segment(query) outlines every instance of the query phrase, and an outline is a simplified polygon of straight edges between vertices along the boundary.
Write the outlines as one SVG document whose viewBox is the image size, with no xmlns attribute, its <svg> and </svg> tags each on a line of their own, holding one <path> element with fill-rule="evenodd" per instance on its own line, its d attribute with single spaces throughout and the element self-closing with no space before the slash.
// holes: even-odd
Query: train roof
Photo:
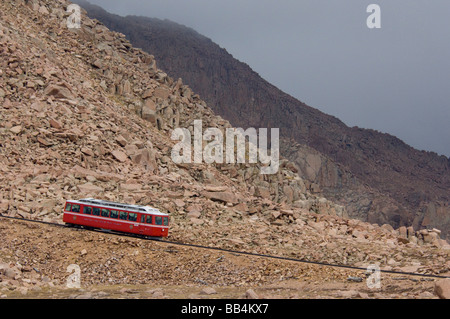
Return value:
<svg viewBox="0 0 450 319">
<path fill-rule="evenodd" d="M 113 209 L 118 209 L 131 211 L 144 213 L 163 216 L 168 216 L 168 214 L 162 213 L 158 209 L 148 206 L 133 205 L 103 200 L 101 200 L 90 198 L 85 199 L 75 200 L 69 200 L 68 202 L 80 204 L 82 205 L 87 204 L 96 205 Z"/>
</svg>

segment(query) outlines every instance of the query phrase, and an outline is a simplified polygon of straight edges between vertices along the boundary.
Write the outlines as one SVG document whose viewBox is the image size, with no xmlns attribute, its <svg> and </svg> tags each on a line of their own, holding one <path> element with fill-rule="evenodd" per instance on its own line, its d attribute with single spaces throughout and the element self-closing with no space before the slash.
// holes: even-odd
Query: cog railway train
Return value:
<svg viewBox="0 0 450 319">
<path fill-rule="evenodd" d="M 102 229 L 106 230 L 158 238 L 168 236 L 169 224 L 169 215 L 161 212 L 156 208 L 145 206 L 123 204 L 114 202 L 88 198 L 89 199 L 71 200 L 66 201 L 63 218 L 63 221 L 70 226 L 82 226 L 88 228 Z"/>
</svg>

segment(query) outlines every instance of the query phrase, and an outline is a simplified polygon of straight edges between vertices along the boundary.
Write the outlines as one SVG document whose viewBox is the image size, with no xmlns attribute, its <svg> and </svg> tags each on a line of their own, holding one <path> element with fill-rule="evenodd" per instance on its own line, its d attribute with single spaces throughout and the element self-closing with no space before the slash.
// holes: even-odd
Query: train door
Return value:
<svg viewBox="0 0 450 319">
<path fill-rule="evenodd" d="M 138 231 L 139 235 L 144 235 L 145 233 L 145 226 L 142 225 L 145 223 L 146 216 L 145 214 L 141 214 L 140 216 L 140 220 L 138 220 L 139 224 L 138 228 L 140 229 Z"/>
</svg>

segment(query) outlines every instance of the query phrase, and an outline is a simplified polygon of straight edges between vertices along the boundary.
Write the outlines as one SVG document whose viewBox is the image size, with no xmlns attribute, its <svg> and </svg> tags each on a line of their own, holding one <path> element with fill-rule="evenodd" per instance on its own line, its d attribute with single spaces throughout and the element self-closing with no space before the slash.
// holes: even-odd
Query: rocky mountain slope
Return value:
<svg viewBox="0 0 450 319">
<path fill-rule="evenodd" d="M 216 127 L 222 130 L 232 125 L 213 112 L 201 98 L 179 79 L 175 80 L 159 69 L 153 56 L 133 47 L 122 33 L 111 31 L 96 20 L 89 19 L 83 11 L 81 29 L 67 29 L 67 1 L 36 0 L 32 1 L 1 1 L 0 9 L 0 214 L 62 223 L 62 211 L 65 200 L 90 197 L 154 206 L 171 215 L 170 240 L 347 265 L 366 267 L 374 262 L 384 269 L 431 274 L 447 274 L 450 270 L 448 244 L 440 238 L 440 230 L 418 230 L 411 227 L 402 227 L 396 230 L 388 225 L 381 226 L 347 218 L 346 208 L 309 192 L 293 163 L 283 159 L 277 175 L 260 175 L 260 164 L 175 164 L 171 158 L 171 150 L 176 142 L 171 140 L 171 133 L 177 126 L 189 128 L 195 119 L 202 119 L 205 127 Z M 30 249 L 26 228 L 3 223 L 0 230 L 3 239 L 0 245 L 0 279 L 7 290 L 20 284 L 31 288 L 46 276 L 58 283 L 67 275 L 65 266 L 44 266 L 45 272 L 32 272 L 55 259 L 73 263 L 67 255 L 73 248 L 70 231 L 58 232 L 37 227 L 33 232 L 40 242 L 38 249 Z M 93 259 L 76 257 L 76 261 L 87 274 L 91 283 L 103 283 L 105 272 L 90 272 Z M 111 258 L 112 250 L 106 240 L 95 237 L 95 260 Z M 146 252 L 138 258 L 120 263 L 120 269 L 127 266 L 129 272 L 136 272 L 147 260 Z M 143 275 L 122 278 L 122 269 L 117 277 L 120 283 L 138 284 Z M 85 248 L 90 252 L 93 247 L 87 240 Z M 234 281 L 229 279 L 215 284 L 224 285 Z M 313 281 L 324 280 L 318 272 Z"/>
<path fill-rule="evenodd" d="M 306 187 L 314 192 L 323 192 L 324 196 L 339 202 L 346 207 L 351 217 L 379 224 L 388 223 L 396 227 L 413 225 L 417 229 L 438 227 L 443 230 L 444 236 L 450 236 L 450 159 L 433 153 L 415 150 L 395 137 L 372 130 L 348 127 L 337 119 L 308 106 L 283 92 L 264 80 L 247 65 L 236 60 L 227 51 L 193 30 L 170 21 L 133 16 L 125 17 L 110 14 L 100 8 L 78 0 L 89 12 L 90 16 L 99 20 L 112 29 L 124 33 L 133 45 L 153 54 L 161 67 L 172 77 L 180 77 L 202 97 L 215 112 L 237 127 L 280 127 L 283 139 L 282 154 L 297 165 L 301 177 L 305 179 Z"/>
</svg>

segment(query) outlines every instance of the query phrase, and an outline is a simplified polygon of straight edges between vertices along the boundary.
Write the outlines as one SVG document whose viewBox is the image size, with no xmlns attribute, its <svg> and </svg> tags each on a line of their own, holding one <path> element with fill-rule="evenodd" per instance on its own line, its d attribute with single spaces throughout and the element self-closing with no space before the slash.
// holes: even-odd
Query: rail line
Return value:
<svg viewBox="0 0 450 319">
<path fill-rule="evenodd" d="M 338 268 L 352 270 L 367 271 L 367 269 L 361 267 L 328 263 L 295 258 L 262 254 L 248 252 L 216 247 L 212 247 L 189 243 L 185 243 L 153 238 L 142 237 L 131 234 L 95 229 L 82 228 L 83 230 L 125 237 L 133 238 L 178 246 L 217 251 L 227 253 L 245 256 L 258 257 L 262 258 L 280 260 L 326 267 Z M 380 269 L 380 273 L 428 278 L 443 279 L 450 279 L 450 276 L 445 276 L 430 274 L 422 274 L 418 273 L 389 270 L 384 270 Z M 23 218 L 7 216 L 0 214 L 0 218 L 43 224 L 51 226 L 66 228 L 71 228 L 67 225 Z"/>
</svg>

